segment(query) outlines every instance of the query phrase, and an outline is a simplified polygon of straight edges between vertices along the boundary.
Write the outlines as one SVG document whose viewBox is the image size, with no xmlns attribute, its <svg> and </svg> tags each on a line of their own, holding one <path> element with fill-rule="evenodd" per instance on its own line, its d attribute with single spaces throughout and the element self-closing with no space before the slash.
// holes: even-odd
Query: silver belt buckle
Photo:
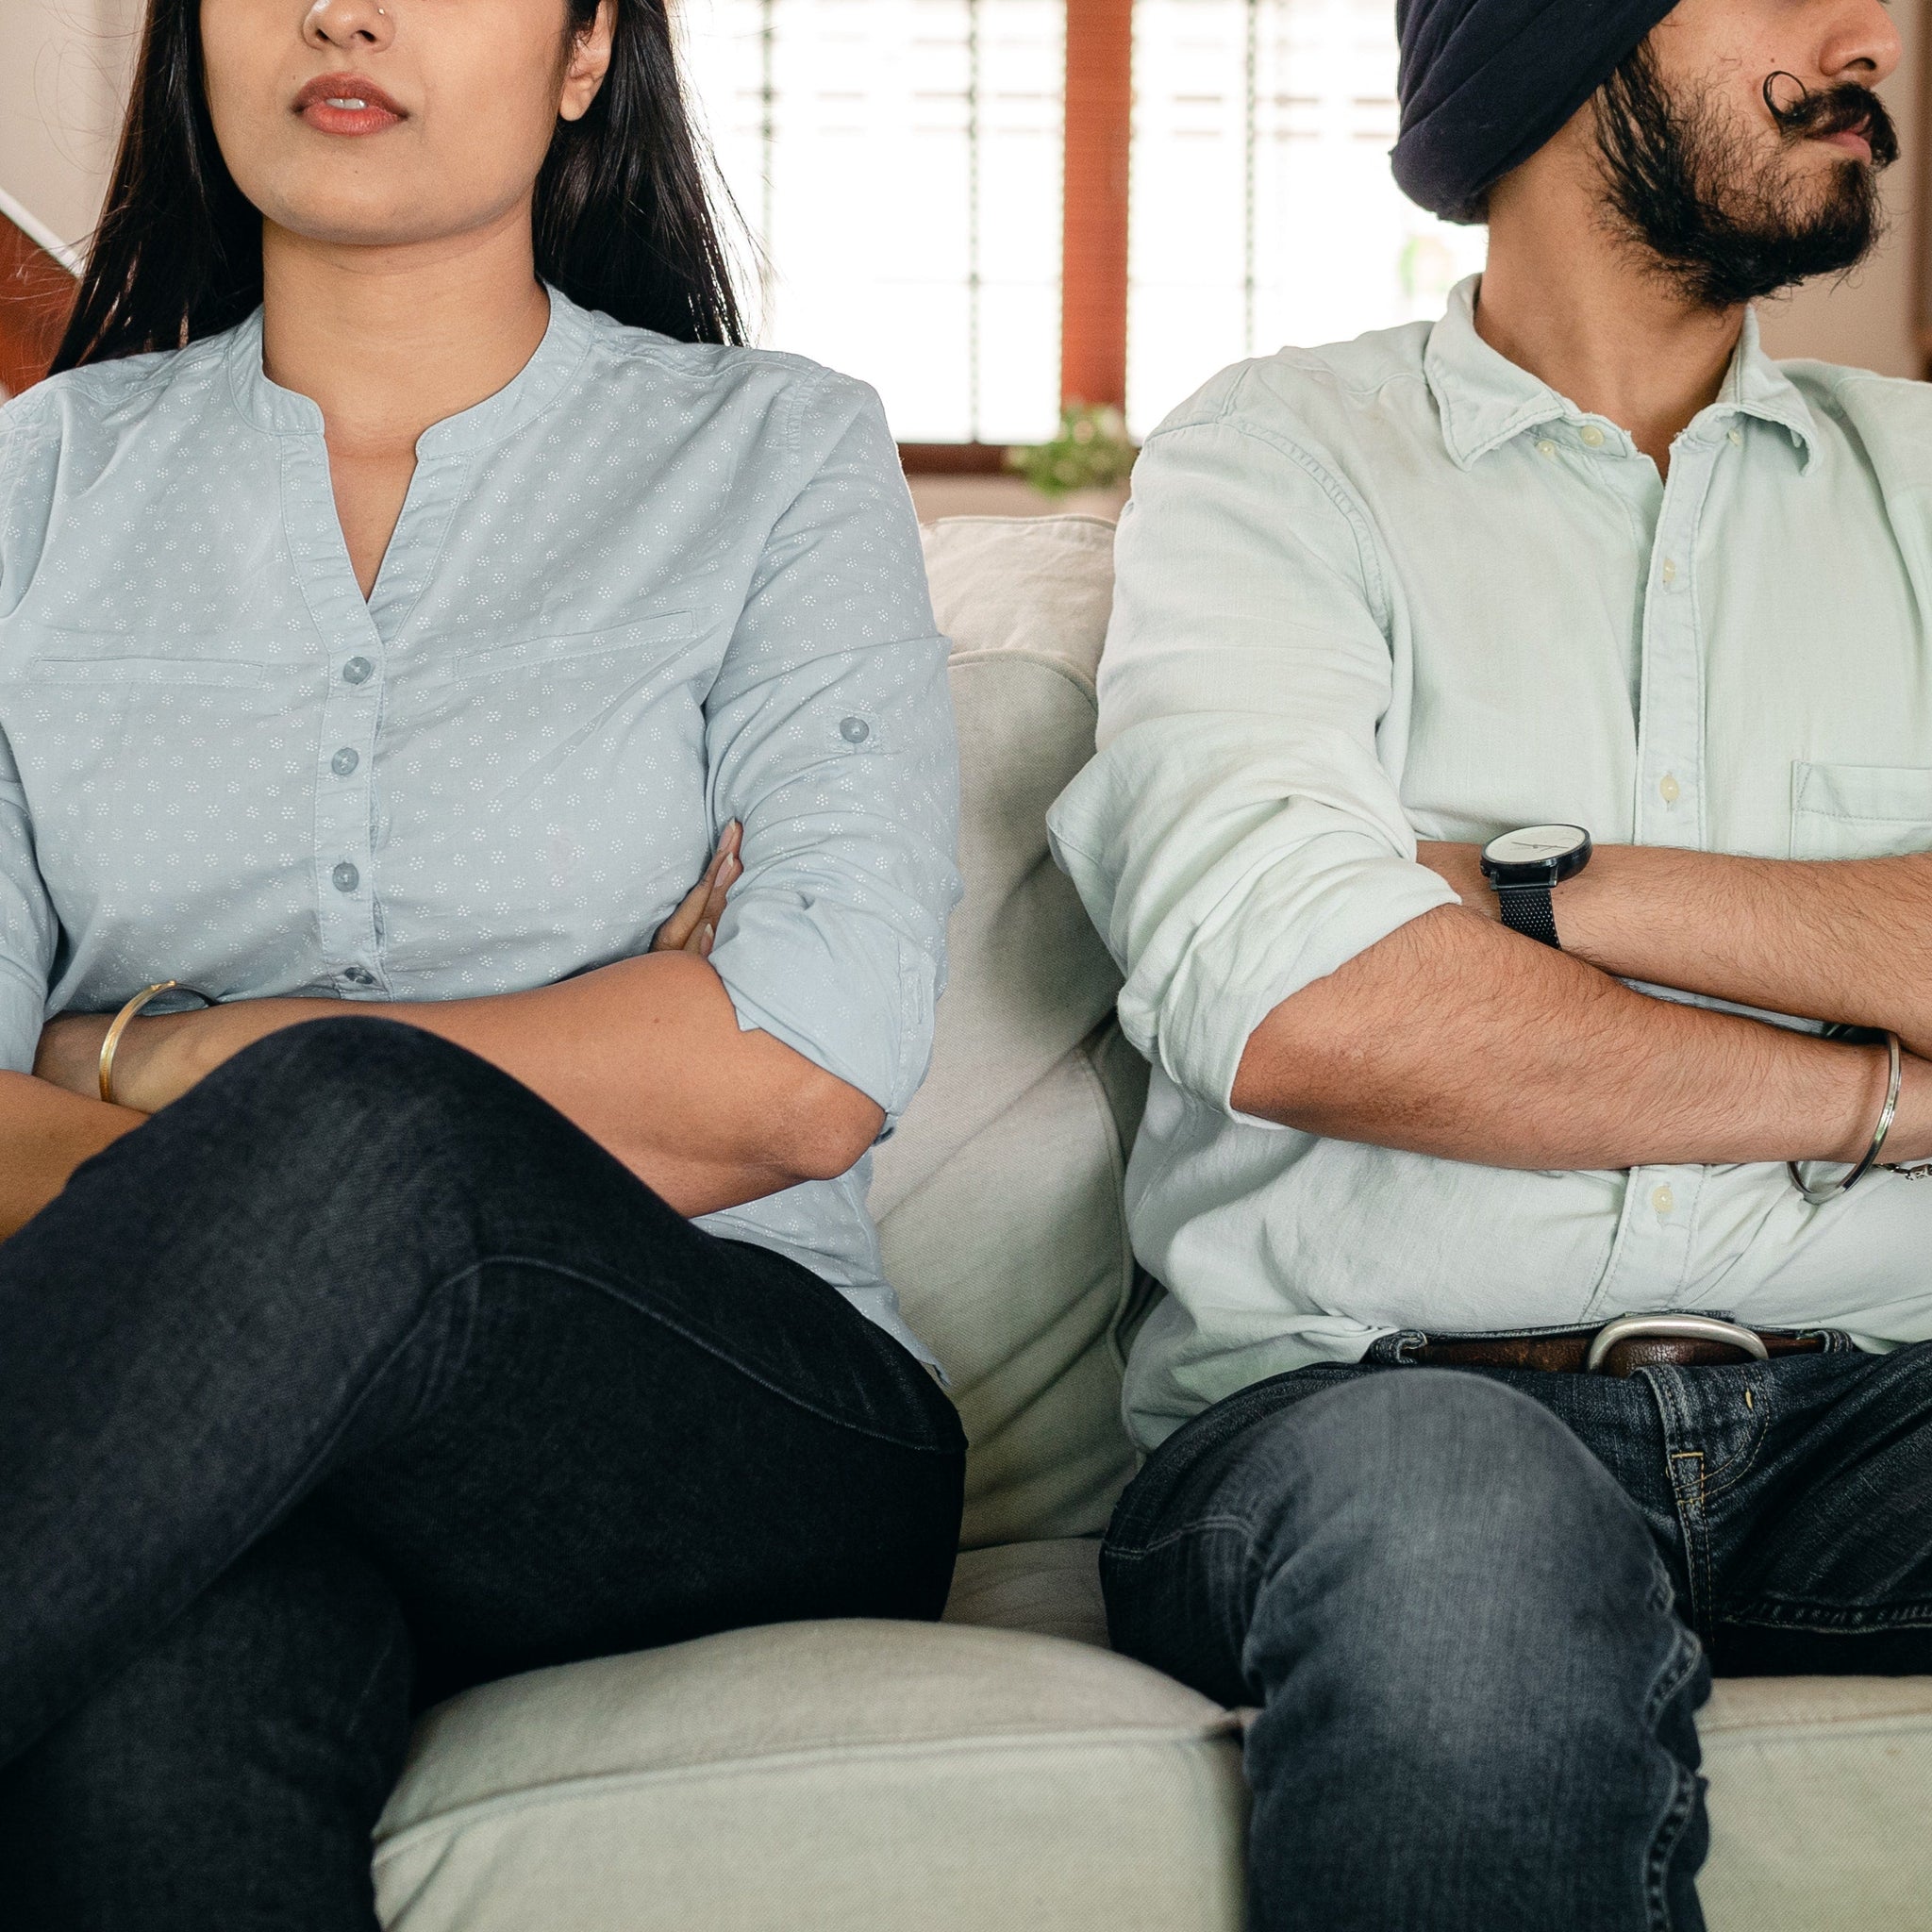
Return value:
<svg viewBox="0 0 1932 1932">
<path fill-rule="evenodd" d="M 1652 1314 L 1623 1317 L 1605 1325 L 1591 1341 L 1584 1366 L 1586 1374 L 1605 1373 L 1604 1365 L 1610 1352 L 1623 1341 L 1641 1337 L 1713 1341 L 1738 1348 L 1756 1360 L 1769 1361 L 1769 1350 L 1757 1333 L 1740 1324 L 1714 1317 L 1691 1314 Z"/>
</svg>

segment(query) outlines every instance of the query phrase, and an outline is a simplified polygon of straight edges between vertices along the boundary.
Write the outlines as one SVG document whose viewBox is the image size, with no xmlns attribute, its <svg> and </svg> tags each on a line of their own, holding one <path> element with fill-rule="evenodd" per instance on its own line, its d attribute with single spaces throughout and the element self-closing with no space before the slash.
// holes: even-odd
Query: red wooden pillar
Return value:
<svg viewBox="0 0 1932 1932">
<path fill-rule="evenodd" d="M 1132 88 L 1132 0 L 1067 0 L 1061 388 L 1064 400 L 1124 407 L 1125 401 L 1128 249 L 1128 183 Z"/>
<path fill-rule="evenodd" d="M 78 288 L 73 274 L 5 215 L 0 213 L 0 385 L 16 393 L 42 377 L 58 343 Z"/>
</svg>

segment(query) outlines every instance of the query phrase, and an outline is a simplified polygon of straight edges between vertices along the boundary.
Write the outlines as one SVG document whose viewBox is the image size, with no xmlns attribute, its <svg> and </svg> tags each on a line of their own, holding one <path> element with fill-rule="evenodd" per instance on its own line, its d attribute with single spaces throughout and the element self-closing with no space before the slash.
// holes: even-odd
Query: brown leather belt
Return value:
<svg viewBox="0 0 1932 1932">
<path fill-rule="evenodd" d="M 1745 1361 L 1823 1352 L 1827 1342 L 1824 1334 L 1757 1331 L 1708 1316 L 1660 1315 L 1624 1318 L 1602 1327 L 1505 1336 L 1433 1339 L 1424 1336 L 1402 1345 L 1401 1359 L 1415 1364 L 1533 1370 L 1559 1373 L 1601 1373 L 1624 1377 L 1643 1367 L 1737 1366 Z"/>
</svg>

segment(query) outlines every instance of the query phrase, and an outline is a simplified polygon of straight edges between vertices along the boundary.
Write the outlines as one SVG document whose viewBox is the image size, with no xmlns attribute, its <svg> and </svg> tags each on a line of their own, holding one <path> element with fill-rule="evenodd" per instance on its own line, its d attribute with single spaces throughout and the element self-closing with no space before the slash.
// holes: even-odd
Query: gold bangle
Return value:
<svg viewBox="0 0 1932 1932">
<path fill-rule="evenodd" d="M 150 984 L 133 996 L 117 1013 L 103 1041 L 99 1058 L 98 1074 L 100 1098 L 105 1104 L 115 1105 L 111 1079 L 118 1044 L 128 1025 L 150 1002 L 164 992 L 178 991 L 189 993 L 211 1007 L 216 1003 L 212 996 L 174 980 Z"/>
</svg>

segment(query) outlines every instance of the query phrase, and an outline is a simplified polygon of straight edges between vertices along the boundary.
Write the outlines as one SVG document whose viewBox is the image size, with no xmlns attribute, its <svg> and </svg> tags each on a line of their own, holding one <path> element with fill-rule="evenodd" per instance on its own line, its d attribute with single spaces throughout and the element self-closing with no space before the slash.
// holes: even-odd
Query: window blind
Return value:
<svg viewBox="0 0 1932 1932">
<path fill-rule="evenodd" d="M 881 391 L 897 437 L 909 442 L 1037 441 L 1050 435 L 1058 414 L 1065 0 L 677 0 L 685 59 L 702 123 L 763 268 L 758 339 L 863 377 Z"/>
<path fill-rule="evenodd" d="M 1131 156 L 1128 352 L 1129 425 L 1141 434 L 1222 366 L 1289 343 L 1316 344 L 1440 313 L 1446 290 L 1483 262 L 1484 231 L 1446 225 L 1409 204 L 1393 183 L 1387 158 L 1397 129 L 1393 0 L 1136 0 L 1135 108 Z"/>
</svg>

